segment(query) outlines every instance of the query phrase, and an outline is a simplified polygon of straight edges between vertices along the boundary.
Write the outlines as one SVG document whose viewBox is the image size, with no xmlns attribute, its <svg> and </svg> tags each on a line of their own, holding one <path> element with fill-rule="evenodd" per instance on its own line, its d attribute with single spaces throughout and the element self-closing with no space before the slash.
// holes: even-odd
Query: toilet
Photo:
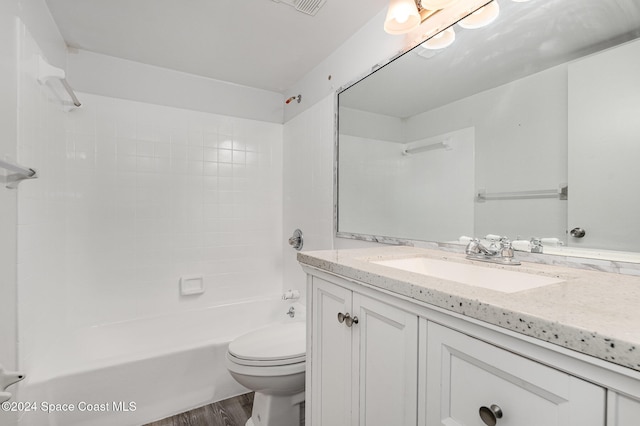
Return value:
<svg viewBox="0 0 640 426">
<path fill-rule="evenodd" d="M 305 321 L 292 321 L 263 327 L 237 338 L 229 344 L 226 359 L 226 366 L 231 375 L 238 383 L 255 392 L 251 418 L 247 421 L 246 426 L 300 426 L 300 403 L 304 401 L 306 345 Z"/>
</svg>

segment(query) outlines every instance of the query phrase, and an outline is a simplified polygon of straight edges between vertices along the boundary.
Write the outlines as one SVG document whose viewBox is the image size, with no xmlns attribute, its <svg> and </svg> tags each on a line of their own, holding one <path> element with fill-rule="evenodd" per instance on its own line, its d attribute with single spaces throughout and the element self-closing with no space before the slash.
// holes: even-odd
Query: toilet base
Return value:
<svg viewBox="0 0 640 426">
<path fill-rule="evenodd" d="M 267 395 L 259 392 L 255 392 L 251 418 L 246 422 L 246 426 L 300 426 L 300 403 L 304 401 L 305 393 L 303 392 L 293 395 L 282 396 L 272 395 Z"/>
</svg>

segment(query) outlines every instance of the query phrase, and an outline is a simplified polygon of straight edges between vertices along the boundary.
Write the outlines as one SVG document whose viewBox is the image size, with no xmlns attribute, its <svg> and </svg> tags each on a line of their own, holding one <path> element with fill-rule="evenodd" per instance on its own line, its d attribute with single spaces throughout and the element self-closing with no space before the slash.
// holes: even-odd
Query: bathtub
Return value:
<svg viewBox="0 0 640 426">
<path fill-rule="evenodd" d="M 304 305 L 294 304 L 296 315 L 293 319 L 286 315 L 291 303 L 272 298 L 244 302 L 187 312 L 104 325 L 81 330 L 63 342 L 45 358 L 36 371 L 29 371 L 18 398 L 19 402 L 32 404 L 22 409 L 21 425 L 36 426 L 115 426 L 140 425 L 247 392 L 227 372 L 224 361 L 228 343 L 236 337 L 254 329 L 276 322 L 304 320 Z"/>
</svg>

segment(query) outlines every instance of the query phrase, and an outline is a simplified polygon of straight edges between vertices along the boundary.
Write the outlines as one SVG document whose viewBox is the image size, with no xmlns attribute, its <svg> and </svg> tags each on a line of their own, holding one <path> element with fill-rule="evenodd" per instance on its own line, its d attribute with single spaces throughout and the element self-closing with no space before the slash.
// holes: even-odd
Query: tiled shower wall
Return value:
<svg viewBox="0 0 640 426">
<path fill-rule="evenodd" d="M 153 105 L 80 93 L 84 106 L 68 115 L 66 126 L 67 241 L 66 245 L 68 297 L 73 306 L 70 319 L 77 325 L 92 325 L 227 303 L 233 301 L 278 294 L 282 287 L 282 187 L 282 125 Z M 197 296 L 180 296 L 179 279 L 185 276 L 204 276 L 205 293 Z"/>
</svg>

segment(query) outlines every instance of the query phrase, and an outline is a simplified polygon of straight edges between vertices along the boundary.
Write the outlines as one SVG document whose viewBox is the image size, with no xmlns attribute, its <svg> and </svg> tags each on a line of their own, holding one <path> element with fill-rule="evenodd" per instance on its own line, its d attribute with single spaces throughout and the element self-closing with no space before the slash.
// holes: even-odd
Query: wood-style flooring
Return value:
<svg viewBox="0 0 640 426">
<path fill-rule="evenodd" d="M 254 393 L 249 393 L 221 401 L 180 414 L 144 425 L 145 426 L 245 426 L 246 421 L 251 417 L 251 413 Z M 301 420 L 300 425 L 304 426 L 304 401 L 301 405 Z"/>
</svg>

